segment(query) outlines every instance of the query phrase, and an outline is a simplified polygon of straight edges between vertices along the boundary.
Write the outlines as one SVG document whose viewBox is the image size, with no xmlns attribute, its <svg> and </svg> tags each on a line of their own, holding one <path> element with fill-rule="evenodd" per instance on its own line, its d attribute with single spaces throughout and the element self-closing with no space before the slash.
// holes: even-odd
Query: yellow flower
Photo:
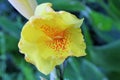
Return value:
<svg viewBox="0 0 120 80">
<path fill-rule="evenodd" d="M 19 44 L 20 51 L 25 54 L 25 60 L 35 65 L 38 69 L 40 71 L 45 74 L 49 74 L 54 68 L 55 66 L 60 64 L 69 56 L 75 56 L 77 57 L 86 55 L 85 50 L 86 46 L 84 42 L 83 36 L 81 32 L 80 27 L 83 21 L 83 19 L 79 19 L 75 16 L 67 12 L 63 11 L 56 12 L 50 7 L 53 6 L 49 3 L 45 3 L 38 6 L 37 7 L 35 11 L 35 15 L 31 17 L 27 23 L 24 26 L 21 33 L 21 38 Z"/>
</svg>

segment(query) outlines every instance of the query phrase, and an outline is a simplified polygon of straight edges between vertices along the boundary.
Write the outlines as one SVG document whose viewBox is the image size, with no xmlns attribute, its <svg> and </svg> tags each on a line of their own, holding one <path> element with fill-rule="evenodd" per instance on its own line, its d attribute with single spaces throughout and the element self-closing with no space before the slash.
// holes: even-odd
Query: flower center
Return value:
<svg viewBox="0 0 120 80">
<path fill-rule="evenodd" d="M 67 35 L 69 35 L 67 30 L 63 30 L 63 32 L 61 29 L 57 28 L 58 29 L 48 26 L 50 25 L 42 25 L 40 28 L 46 35 L 50 37 L 50 39 L 46 40 L 46 42 L 44 43 L 48 44 L 46 45 L 56 51 L 62 51 L 66 50 L 69 42 L 69 36 Z"/>
<path fill-rule="evenodd" d="M 67 47 L 68 40 L 66 36 L 64 34 L 63 36 L 57 35 L 59 36 L 54 36 L 54 38 L 51 38 L 53 39 L 49 41 L 48 46 L 53 49 L 57 51 L 61 51 L 62 49 L 62 51 L 66 49 Z"/>
</svg>

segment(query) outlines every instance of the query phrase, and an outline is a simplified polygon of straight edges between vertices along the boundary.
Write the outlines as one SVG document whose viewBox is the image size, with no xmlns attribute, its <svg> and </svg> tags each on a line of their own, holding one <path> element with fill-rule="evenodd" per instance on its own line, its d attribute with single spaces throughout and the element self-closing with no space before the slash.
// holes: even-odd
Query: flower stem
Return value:
<svg viewBox="0 0 120 80">
<path fill-rule="evenodd" d="M 56 66 L 57 78 L 58 76 L 59 80 L 63 80 L 63 64 L 59 66 Z"/>
<path fill-rule="evenodd" d="M 53 69 L 53 73 L 52 71 L 50 75 L 50 80 L 63 80 L 63 71 L 64 67 L 63 64 L 59 66 L 56 66 L 54 70 Z"/>
</svg>

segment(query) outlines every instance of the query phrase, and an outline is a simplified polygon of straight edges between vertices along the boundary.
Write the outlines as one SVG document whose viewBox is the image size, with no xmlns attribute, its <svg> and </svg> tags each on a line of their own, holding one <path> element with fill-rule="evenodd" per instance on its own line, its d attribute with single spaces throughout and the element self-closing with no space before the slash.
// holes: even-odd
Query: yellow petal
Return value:
<svg viewBox="0 0 120 80">
<path fill-rule="evenodd" d="M 37 28 L 38 26 L 40 27 L 39 25 L 37 26 L 33 26 L 33 23 L 29 22 L 27 22 L 23 28 L 21 34 L 21 39 L 18 46 L 19 46 L 20 51 L 25 54 L 25 57 L 26 61 L 27 61 L 35 65 L 41 72 L 45 74 L 49 74 L 54 68 L 57 65 L 61 64 L 65 59 L 65 57 L 66 59 L 68 55 L 69 57 L 69 53 L 67 49 L 67 51 L 58 51 L 54 50 L 51 46 L 48 45 L 48 41 L 50 44 L 51 40 L 52 39 L 48 39 L 50 38 L 42 32 L 40 28 Z M 41 20 L 40 20 L 41 22 L 43 21 Z"/>
<path fill-rule="evenodd" d="M 55 60 L 50 59 L 46 59 L 42 58 L 41 54 L 44 54 L 44 49 L 42 53 L 39 53 L 39 51 L 38 47 L 34 44 L 28 43 L 28 42 L 23 39 L 25 38 L 21 38 L 20 42 L 19 43 L 19 47 L 21 51 L 21 52 L 25 54 L 25 57 L 26 61 L 31 63 L 34 64 L 37 68 L 39 70 L 43 73 L 47 75 L 49 73 L 53 70 L 55 66 L 55 61 L 54 63 Z"/>
<path fill-rule="evenodd" d="M 59 27 L 60 26 L 60 28 L 65 29 L 74 25 L 75 26 L 79 26 L 77 27 L 81 26 L 83 19 L 79 20 L 81 19 L 79 19 L 74 15 L 65 11 L 61 11 L 55 12 L 52 8 L 51 9 L 52 5 L 51 3 L 44 3 L 38 6 L 37 7 L 35 11 L 35 16 L 38 17 L 44 18 L 45 19 L 50 21 L 48 22 L 55 25 L 57 25 L 55 24 L 60 25 L 56 27 Z"/>
<path fill-rule="evenodd" d="M 80 28 L 72 27 L 68 29 L 72 32 L 70 32 L 71 36 L 71 41 L 70 45 L 71 51 L 70 51 L 72 56 L 80 57 L 81 56 L 85 56 L 86 55 L 85 51 L 86 47 L 86 45 L 84 41 L 83 36 L 81 32 Z"/>
<path fill-rule="evenodd" d="M 25 58 L 27 62 L 29 62 L 33 64 L 37 67 L 38 70 L 47 75 L 48 74 L 53 70 L 55 66 L 60 64 L 64 61 L 66 57 L 64 58 L 60 58 L 55 56 L 56 54 L 55 52 L 51 52 L 51 51 L 48 47 L 47 49 L 43 49 L 45 48 L 43 44 L 43 46 L 40 46 L 39 47 L 35 44 L 33 44 L 29 43 L 22 38 L 21 39 L 19 43 L 19 47 L 23 54 L 24 53 L 25 54 Z M 41 45 L 43 43 L 39 44 Z"/>
<path fill-rule="evenodd" d="M 35 29 L 32 25 L 32 23 L 31 25 L 29 21 L 28 23 L 26 23 L 22 30 L 21 34 L 21 38 L 22 36 L 26 41 L 31 42 L 37 42 L 38 38 L 40 38 L 39 30 L 38 32 L 37 29 Z M 33 33 L 34 33 L 34 34 L 33 35 Z"/>
<path fill-rule="evenodd" d="M 28 21 L 23 28 L 21 34 L 21 40 L 24 40 L 25 43 L 25 40 L 27 44 L 27 42 L 33 44 L 35 44 L 38 48 L 39 46 L 39 51 L 40 53 L 44 52 L 45 53 L 40 55 L 44 58 L 48 58 L 52 56 L 57 57 L 62 57 L 60 58 L 68 56 L 68 48 L 67 51 L 61 52 L 55 52 L 56 51 L 51 48 L 53 46 L 49 46 L 50 44 L 54 46 L 54 41 L 53 43 L 52 36 L 50 35 L 54 34 L 53 35 L 57 33 L 54 33 L 53 29 L 47 31 L 46 28 L 50 29 L 48 28 L 51 28 L 45 25 L 47 24 L 44 24 L 48 21 L 43 22 L 45 21 L 41 19 L 40 20 L 36 19 L 36 21 L 40 21 L 38 22 L 39 23 L 33 22 Z M 54 51 L 55 53 L 56 54 L 52 54 Z M 46 27 L 45 29 L 44 31 L 44 27 Z M 43 32 L 46 31 L 45 33 Z M 59 31 L 59 28 L 58 29 Z"/>
<path fill-rule="evenodd" d="M 29 19 L 32 15 L 33 17 L 35 9 L 37 5 L 37 4 L 36 0 L 7 0 L 22 14 L 25 18 Z"/>
<path fill-rule="evenodd" d="M 64 24 L 69 26 L 74 25 L 76 27 L 80 27 L 84 19 L 79 19 L 74 15 L 65 11 L 59 11 L 59 13 L 58 11 L 59 15 L 64 23 Z"/>
<path fill-rule="evenodd" d="M 42 3 L 44 4 L 40 4 L 40 5 L 36 7 L 35 14 L 36 16 L 40 16 L 45 15 L 45 14 L 50 12 L 54 12 L 55 11 L 51 8 L 52 4 L 50 3 Z"/>
</svg>

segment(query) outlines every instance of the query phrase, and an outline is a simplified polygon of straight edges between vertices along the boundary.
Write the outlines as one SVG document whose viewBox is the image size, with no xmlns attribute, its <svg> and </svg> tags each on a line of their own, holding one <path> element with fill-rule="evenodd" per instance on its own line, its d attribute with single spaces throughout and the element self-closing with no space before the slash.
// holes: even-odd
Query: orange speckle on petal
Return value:
<svg viewBox="0 0 120 80">
<path fill-rule="evenodd" d="M 35 26 L 36 28 L 37 29 L 38 29 L 44 32 L 44 34 L 46 34 L 50 39 L 46 41 L 46 43 L 48 46 L 49 47 L 56 51 L 60 51 L 67 50 L 67 45 L 69 44 L 70 38 L 69 40 L 69 35 L 70 35 L 67 30 L 65 30 L 63 31 L 58 28 L 51 27 L 50 25 L 44 24 L 39 26 Z"/>
<path fill-rule="evenodd" d="M 70 42 L 69 35 L 67 31 L 66 29 L 65 31 L 58 33 L 54 34 L 51 38 L 53 39 L 49 41 L 47 41 L 47 44 L 48 46 L 56 51 L 66 51 L 68 47 L 68 45 Z"/>
</svg>

